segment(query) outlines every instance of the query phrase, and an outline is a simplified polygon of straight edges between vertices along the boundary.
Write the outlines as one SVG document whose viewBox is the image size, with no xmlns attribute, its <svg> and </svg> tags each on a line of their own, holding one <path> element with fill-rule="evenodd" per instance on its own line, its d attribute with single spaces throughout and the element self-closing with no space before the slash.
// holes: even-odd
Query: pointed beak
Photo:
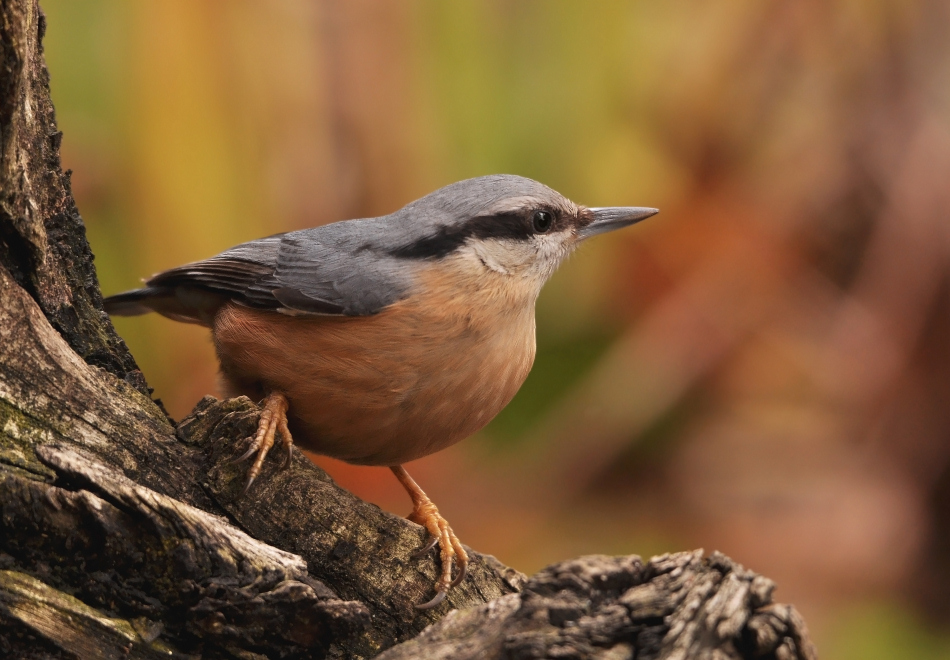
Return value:
<svg viewBox="0 0 950 660">
<path fill-rule="evenodd" d="M 578 235 L 581 240 L 597 235 L 625 227 L 636 223 L 652 216 L 659 212 L 659 209 L 642 207 L 603 207 L 586 209 L 593 215 L 593 221 L 579 230 Z"/>
</svg>

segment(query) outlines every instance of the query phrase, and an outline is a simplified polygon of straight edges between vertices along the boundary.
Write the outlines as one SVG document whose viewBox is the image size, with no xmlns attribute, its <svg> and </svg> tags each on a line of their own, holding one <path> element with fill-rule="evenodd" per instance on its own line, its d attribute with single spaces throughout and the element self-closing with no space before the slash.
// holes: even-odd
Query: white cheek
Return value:
<svg viewBox="0 0 950 660">
<path fill-rule="evenodd" d="M 533 270 L 538 259 L 537 247 L 530 241 L 487 240 L 479 242 L 473 246 L 477 254 L 486 266 L 493 270 L 509 275 L 522 275 L 529 271 Z"/>
<path fill-rule="evenodd" d="M 557 234 L 549 234 L 535 236 L 533 239 L 536 245 L 537 260 L 540 262 L 551 262 L 556 265 L 566 254 L 567 250 L 566 243 L 566 238 L 562 232 Z"/>
<path fill-rule="evenodd" d="M 564 234 L 539 235 L 534 237 L 534 259 L 531 265 L 533 273 L 541 279 L 542 283 L 548 279 L 571 250 Z"/>
<path fill-rule="evenodd" d="M 485 267 L 495 272 L 506 275 L 510 274 L 513 267 L 510 251 L 507 246 L 498 241 L 479 241 L 476 243 L 471 243 L 462 250 L 468 252 Z"/>
<path fill-rule="evenodd" d="M 486 240 L 471 243 L 463 250 L 470 251 L 471 256 L 478 259 L 486 268 L 501 274 L 523 277 L 537 281 L 539 286 L 551 276 L 568 251 L 564 234 L 537 235 L 526 241 Z"/>
</svg>

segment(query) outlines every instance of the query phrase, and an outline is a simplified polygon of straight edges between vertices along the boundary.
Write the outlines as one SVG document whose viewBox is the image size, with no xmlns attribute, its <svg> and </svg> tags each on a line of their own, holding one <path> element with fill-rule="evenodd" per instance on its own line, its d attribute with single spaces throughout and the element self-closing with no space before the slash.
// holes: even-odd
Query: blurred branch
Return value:
<svg viewBox="0 0 950 660">
<path fill-rule="evenodd" d="M 545 507 L 556 506 L 548 493 L 556 493 L 558 503 L 579 495 L 670 409 L 685 397 L 767 318 L 775 289 L 785 285 L 772 264 L 767 264 L 766 247 L 744 239 L 730 241 L 711 255 L 664 297 L 603 356 L 589 373 L 561 399 L 531 433 L 538 441 L 526 443 L 534 450 L 541 446 L 550 464 L 548 487 L 536 487 L 533 491 L 545 493 Z M 533 453 L 524 460 L 537 460 Z"/>
</svg>

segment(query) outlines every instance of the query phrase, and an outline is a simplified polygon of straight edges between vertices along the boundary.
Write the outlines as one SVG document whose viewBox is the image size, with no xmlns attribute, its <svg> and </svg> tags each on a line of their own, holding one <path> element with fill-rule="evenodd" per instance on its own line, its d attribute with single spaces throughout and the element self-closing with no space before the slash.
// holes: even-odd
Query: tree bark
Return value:
<svg viewBox="0 0 950 660">
<path fill-rule="evenodd" d="M 0 656 L 42 658 L 135 658 L 372 657 L 387 649 L 384 658 L 433 657 L 814 658 L 804 625 L 792 608 L 771 604 L 771 583 L 716 555 L 704 560 L 700 552 L 661 557 L 644 564 L 637 558 L 586 557 L 550 567 L 530 580 L 489 556 L 473 552 L 469 575 L 440 608 L 421 613 L 411 606 L 429 596 L 438 569 L 436 555 L 412 558 L 425 539 L 424 529 L 353 497 L 295 450 L 290 469 L 281 472 L 271 460 L 249 494 L 240 496 L 244 467 L 231 462 L 256 426 L 259 410 L 249 399 L 203 400 L 177 427 L 151 398 L 143 376 L 104 312 L 91 252 L 58 154 L 59 142 L 42 49 L 45 20 L 35 0 L 4 0 L 0 12 L 0 521 Z"/>
</svg>

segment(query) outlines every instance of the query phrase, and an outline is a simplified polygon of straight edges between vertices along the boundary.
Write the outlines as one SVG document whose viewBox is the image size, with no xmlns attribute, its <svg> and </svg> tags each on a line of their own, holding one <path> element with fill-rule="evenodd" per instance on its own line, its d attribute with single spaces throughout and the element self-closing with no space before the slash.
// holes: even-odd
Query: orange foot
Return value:
<svg viewBox="0 0 950 660">
<path fill-rule="evenodd" d="M 272 392 L 263 400 L 263 408 L 259 421 L 257 432 L 248 449 L 243 455 L 233 461 L 235 463 L 241 462 L 257 454 L 254 462 L 248 472 L 245 486 L 242 494 L 246 494 L 253 482 L 260 473 L 265 457 L 274 444 L 276 432 L 280 433 L 283 446 L 287 452 L 282 468 L 288 468 L 291 462 L 293 441 L 287 425 L 286 413 L 289 406 L 287 398 L 281 392 Z"/>
<path fill-rule="evenodd" d="M 434 608 L 443 602 L 449 590 L 457 585 L 465 578 L 469 559 L 467 554 L 447 522 L 440 514 L 436 506 L 408 474 L 402 466 L 392 466 L 391 469 L 411 498 L 414 508 L 408 519 L 426 528 L 430 535 L 430 541 L 414 557 L 422 557 L 437 544 L 440 546 L 441 574 L 435 585 L 437 593 L 429 602 L 414 606 L 421 610 Z M 458 574 L 453 581 L 452 577 L 453 561 L 458 564 Z"/>
</svg>

